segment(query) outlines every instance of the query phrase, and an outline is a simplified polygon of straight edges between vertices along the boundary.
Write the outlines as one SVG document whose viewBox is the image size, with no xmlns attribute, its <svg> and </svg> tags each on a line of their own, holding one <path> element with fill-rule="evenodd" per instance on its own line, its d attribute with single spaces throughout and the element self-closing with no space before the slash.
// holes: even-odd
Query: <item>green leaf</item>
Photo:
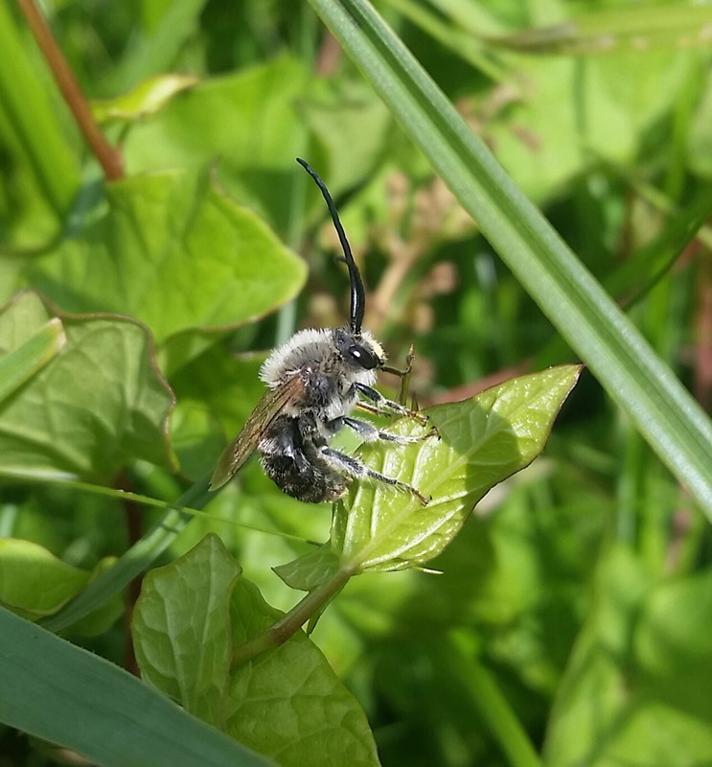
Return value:
<svg viewBox="0 0 712 767">
<path fill-rule="evenodd" d="M 273 567 L 273 571 L 291 588 L 296 590 L 311 591 L 325 582 L 335 574 L 339 566 L 339 558 L 328 543 L 316 549 L 305 554 L 286 564 Z"/>
<path fill-rule="evenodd" d="M 155 367 L 149 336 L 144 328 L 124 318 L 62 316 L 67 342 L 63 350 L 19 390 L 0 405 L 0 465 L 4 471 L 41 474 L 62 472 L 81 477 L 107 481 L 130 460 L 140 458 L 170 467 L 166 434 L 167 418 L 173 402 L 172 393 Z M 0 348 L 11 351 L 20 347 L 51 319 L 51 315 L 34 293 L 25 293 L 17 297 L 0 315 Z"/>
<path fill-rule="evenodd" d="M 529 464 L 543 449 L 555 417 L 579 376 L 580 367 L 569 365 L 514 379 L 485 391 L 470 400 L 429 409 L 428 414 L 442 439 L 429 438 L 409 446 L 388 447 L 384 444 L 362 447 L 360 454 L 371 468 L 412 485 L 432 500 L 424 507 L 408 495 L 398 494 L 381 483 L 354 483 L 351 492 L 335 516 L 334 545 L 340 550 L 342 562 L 361 570 L 395 570 L 426 562 L 441 552 L 457 533 L 476 503 L 496 484 Z M 422 433 L 423 427 L 410 419 L 401 419 L 391 429 L 393 433 L 410 435 Z"/>
<path fill-rule="evenodd" d="M 282 614 L 266 604 L 255 586 L 238 577 L 239 568 L 216 536 L 210 535 L 178 561 L 149 575 L 137 605 L 134 636 L 139 664 L 147 679 L 197 714 L 222 725 L 228 734 L 258 751 L 273 756 L 281 765 L 378 765 L 374 743 L 363 712 L 349 692 L 341 684 L 316 646 L 301 632 L 285 643 L 236 668 L 230 668 L 233 649 L 269 628 Z"/>
<path fill-rule="evenodd" d="M 233 585 L 240 572 L 239 566 L 227 553 L 219 538 L 211 534 L 186 555 L 167 566 L 153 570 L 146 576 L 135 608 L 132 630 L 136 655 L 143 678 L 182 704 L 188 711 L 217 726 L 222 725 L 224 697 L 230 662 L 230 641 L 229 602 Z"/>
<path fill-rule="evenodd" d="M 133 122 L 157 113 L 176 95 L 182 91 L 194 86 L 199 80 L 193 76 L 178 74 L 165 74 L 150 78 L 140 83 L 128 92 L 111 99 L 92 101 L 91 107 L 94 118 L 100 123 L 115 120 Z"/>
<path fill-rule="evenodd" d="M 578 764 L 599 767 L 630 760 L 632 754 L 638 764 L 664 764 L 673 767 L 708 763 L 712 758 L 712 735 L 709 725 L 712 715 L 712 702 L 707 692 L 712 681 L 712 641 L 706 628 L 712 619 L 712 603 L 709 598 L 712 576 L 708 569 L 692 577 L 654 583 L 639 560 L 629 551 L 621 547 L 613 549 L 601 564 L 596 587 L 594 608 L 573 650 L 570 663 L 555 700 L 545 746 L 546 764 L 550 767 Z"/>
<path fill-rule="evenodd" d="M 327 767 L 370 767 L 379 764 L 375 746 L 365 715 L 356 701 L 335 675 L 322 653 L 301 631 L 285 643 L 238 667 L 232 675 L 226 704 L 229 712 L 226 724 L 227 732 L 248 746 L 273 758 L 284 767 L 303 767 L 307 765 L 323 765 Z M 236 585 L 232 602 L 233 637 L 236 646 L 260 634 L 282 617 L 282 613 L 268 606 L 254 585 L 241 578 Z"/>
<path fill-rule="evenodd" d="M 185 712 L 126 672 L 94 654 L 75 646 L 0 608 L 0 661 L 3 683 L 0 699 L 0 722 L 34 736 L 71 748 L 102 767 L 148 767 L 226 767 L 265 767 L 269 763 Z"/>
<path fill-rule="evenodd" d="M 60 318 L 54 318 L 50 320 L 25 342 L 11 351 L 3 353 L 0 357 L 0 403 L 46 365 L 50 360 L 56 356 L 66 343 L 66 338 Z"/>
<path fill-rule="evenodd" d="M 171 173 L 128 178 L 108 186 L 109 208 L 103 217 L 88 226 L 79 239 L 64 243 L 57 252 L 41 260 L 32 276 L 35 285 L 68 311 L 112 311 L 130 315 L 146 323 L 160 342 L 173 334 L 193 328 L 222 331 L 259 318 L 295 296 L 304 282 L 306 269 L 302 260 L 284 247 L 264 223 L 251 211 L 228 197 L 204 176 L 197 180 L 190 174 Z"/>
<path fill-rule="evenodd" d="M 610 395 L 630 417 L 664 463 L 689 490 L 712 520 L 712 423 L 692 397 L 538 211 L 504 173 L 482 141 L 477 138 L 435 84 L 366 0 L 309 0 L 312 5 L 400 121 L 405 132 L 419 146 L 467 210 L 475 218 L 485 236 L 572 348 L 578 352 Z"/>
<path fill-rule="evenodd" d="M 293 205 L 293 187 L 296 175 L 294 158 L 303 153 L 306 128 L 298 110 L 299 104 L 316 82 L 304 62 L 282 55 L 268 63 L 225 76 L 206 80 L 175 98 L 158 114 L 143 121 L 131 130 L 125 143 L 125 157 L 130 173 L 179 167 L 197 169 L 216 162 L 221 177 L 231 193 L 257 207 L 282 234 L 289 231 Z"/>
<path fill-rule="evenodd" d="M 29 541 L 9 538 L 0 539 L 0 603 L 26 617 L 37 617 L 54 613 L 81 590 L 90 578 L 89 573 L 66 563 L 56 557 L 45 548 Z"/>
</svg>

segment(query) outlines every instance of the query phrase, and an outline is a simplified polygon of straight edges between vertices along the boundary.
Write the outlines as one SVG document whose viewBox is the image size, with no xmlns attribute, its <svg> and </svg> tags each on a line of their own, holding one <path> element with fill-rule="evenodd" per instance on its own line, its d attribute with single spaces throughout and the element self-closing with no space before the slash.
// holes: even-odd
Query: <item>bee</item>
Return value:
<svg viewBox="0 0 712 767">
<path fill-rule="evenodd" d="M 412 495 L 425 506 L 429 500 L 414 487 L 370 468 L 357 458 L 332 448 L 329 441 L 342 428 L 352 429 L 366 442 L 384 441 L 401 445 L 417 442 L 436 433 L 433 429 L 416 436 L 403 436 L 380 430 L 373 423 L 351 417 L 356 406 L 368 411 L 389 416 L 409 416 L 424 425 L 428 423 L 427 417 L 385 397 L 373 388 L 378 370 L 400 374 L 404 372 L 386 366 L 386 355 L 381 345 L 362 325 L 365 308 L 364 285 L 334 203 L 326 185 L 305 160 L 296 159 L 316 183 L 325 201 L 339 239 L 350 278 L 350 321 L 347 327 L 301 330 L 283 345 L 273 350 L 262 366 L 259 376 L 268 388 L 242 429 L 221 455 L 210 483 L 213 492 L 227 483 L 243 466 L 254 451 L 259 453 L 264 471 L 284 493 L 305 502 L 314 503 L 334 501 L 342 496 L 354 480 L 373 480 Z"/>
</svg>

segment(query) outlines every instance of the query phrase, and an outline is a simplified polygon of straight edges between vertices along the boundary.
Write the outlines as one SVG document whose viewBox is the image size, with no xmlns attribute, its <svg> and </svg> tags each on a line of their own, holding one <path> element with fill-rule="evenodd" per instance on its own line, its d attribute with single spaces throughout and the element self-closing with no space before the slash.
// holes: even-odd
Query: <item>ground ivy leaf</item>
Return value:
<svg viewBox="0 0 712 767">
<path fill-rule="evenodd" d="M 338 679 L 321 652 L 304 633 L 298 632 L 288 642 L 238 667 L 232 675 L 228 692 L 226 726 L 227 732 L 244 744 L 270 757 L 285 767 L 304 767 L 309 764 L 324 767 L 371 767 L 379 764 L 374 742 L 366 717 L 358 703 Z M 262 632 L 283 615 L 268 605 L 253 584 L 241 579 L 236 585 L 232 600 L 233 636 L 236 646 Z"/>
<path fill-rule="evenodd" d="M 143 677 L 196 715 L 223 729 L 228 735 L 286 766 L 355 767 L 375 767 L 378 763 L 374 742 L 363 710 L 338 679 L 319 650 L 301 631 L 277 648 L 269 650 L 233 669 L 230 665 L 234 649 L 269 628 L 283 615 L 264 601 L 257 587 L 238 576 L 240 569 L 217 536 L 209 535 L 182 558 L 147 575 L 135 610 L 133 630 L 136 655 Z"/>
<path fill-rule="evenodd" d="M 171 564 L 151 571 L 145 578 L 133 617 L 133 637 L 136 656 L 143 678 L 182 704 L 187 710 L 215 725 L 220 725 L 223 718 L 223 700 L 230 662 L 230 634 L 229 601 L 233 585 L 240 572 L 240 568 L 216 535 L 208 535 L 196 547 Z"/>
<path fill-rule="evenodd" d="M 6 538 L 0 540 L 0 603 L 27 618 L 37 618 L 54 613 L 79 592 L 89 580 L 90 573 L 63 562 L 42 546 L 26 540 Z"/>
<path fill-rule="evenodd" d="M 167 419 L 173 403 L 173 394 L 155 366 L 150 337 L 145 328 L 125 318 L 63 315 L 62 319 L 67 344 L 56 356 L 18 390 L 0 404 L 0 468 L 7 472 L 64 472 L 92 480 L 107 481 L 129 460 L 141 458 L 153 463 L 171 466 L 167 437 Z M 20 295 L 0 313 L 0 348 L 7 352 L 19 347 L 51 319 L 52 314 L 34 293 Z"/>
<path fill-rule="evenodd" d="M 325 544 L 285 564 L 271 568 L 289 587 L 297 590 L 310 591 L 317 587 L 334 575 L 339 566 L 339 557 L 329 544 Z"/>
<path fill-rule="evenodd" d="M 124 143 L 124 153 L 130 174 L 179 167 L 197 169 L 218 161 L 219 174 L 232 193 L 258 207 L 281 232 L 288 232 L 293 204 L 294 180 L 299 172 L 294 159 L 304 148 L 306 129 L 300 106 L 319 84 L 303 61 L 289 56 L 278 56 L 266 63 L 222 76 L 207 79 L 174 98 L 157 114 L 133 126 Z"/>
<path fill-rule="evenodd" d="M 281 243 L 266 224 L 252 211 L 224 194 L 207 176 L 176 172 L 131 177 L 112 183 L 107 187 L 108 209 L 75 239 L 65 241 L 56 251 L 38 261 L 31 277 L 35 285 L 67 311 L 105 311 L 126 313 L 148 324 L 159 342 L 179 332 L 195 328 L 216 331 L 234 327 L 256 319 L 294 297 L 303 284 L 306 271 L 303 261 Z"/>
<path fill-rule="evenodd" d="M 529 464 L 542 450 L 559 409 L 580 375 L 580 366 L 568 365 L 513 379 L 483 392 L 468 401 L 435 407 L 427 412 L 441 434 L 441 440 L 430 438 L 415 445 L 390 447 L 383 443 L 363 447 L 360 454 L 368 465 L 414 486 L 432 499 L 426 508 L 408 495 L 398 494 L 383 484 L 354 483 L 350 493 L 335 515 L 332 544 L 341 550 L 342 560 L 360 569 L 399 570 L 426 561 L 440 553 L 458 531 L 476 503 L 496 484 Z M 392 426 L 393 433 L 416 434 L 424 428 L 410 419 L 402 419 Z"/>
</svg>

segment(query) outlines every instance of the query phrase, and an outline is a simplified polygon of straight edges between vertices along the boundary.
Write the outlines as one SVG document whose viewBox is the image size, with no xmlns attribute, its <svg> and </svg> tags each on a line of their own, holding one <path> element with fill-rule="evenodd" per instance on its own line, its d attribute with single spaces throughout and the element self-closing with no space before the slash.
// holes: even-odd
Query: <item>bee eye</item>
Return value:
<svg viewBox="0 0 712 767">
<path fill-rule="evenodd" d="M 358 345 L 353 345 L 348 349 L 348 353 L 354 361 L 356 361 L 359 365 L 365 369 L 372 369 L 378 365 L 378 359 L 369 351 Z"/>
</svg>

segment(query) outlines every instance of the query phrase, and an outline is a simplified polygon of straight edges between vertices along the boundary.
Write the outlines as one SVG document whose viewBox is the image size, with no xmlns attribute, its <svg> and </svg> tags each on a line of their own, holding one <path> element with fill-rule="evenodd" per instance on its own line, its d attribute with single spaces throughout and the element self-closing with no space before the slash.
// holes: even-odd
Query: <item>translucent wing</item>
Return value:
<svg viewBox="0 0 712 767">
<path fill-rule="evenodd" d="M 237 473 L 257 447 L 261 438 L 270 425 L 288 405 L 298 403 L 304 391 L 304 381 L 301 376 L 295 375 L 276 388 L 267 390 L 254 409 L 242 429 L 235 438 L 225 449 L 221 455 L 210 482 L 209 490 L 213 491 L 224 485 Z"/>
</svg>

